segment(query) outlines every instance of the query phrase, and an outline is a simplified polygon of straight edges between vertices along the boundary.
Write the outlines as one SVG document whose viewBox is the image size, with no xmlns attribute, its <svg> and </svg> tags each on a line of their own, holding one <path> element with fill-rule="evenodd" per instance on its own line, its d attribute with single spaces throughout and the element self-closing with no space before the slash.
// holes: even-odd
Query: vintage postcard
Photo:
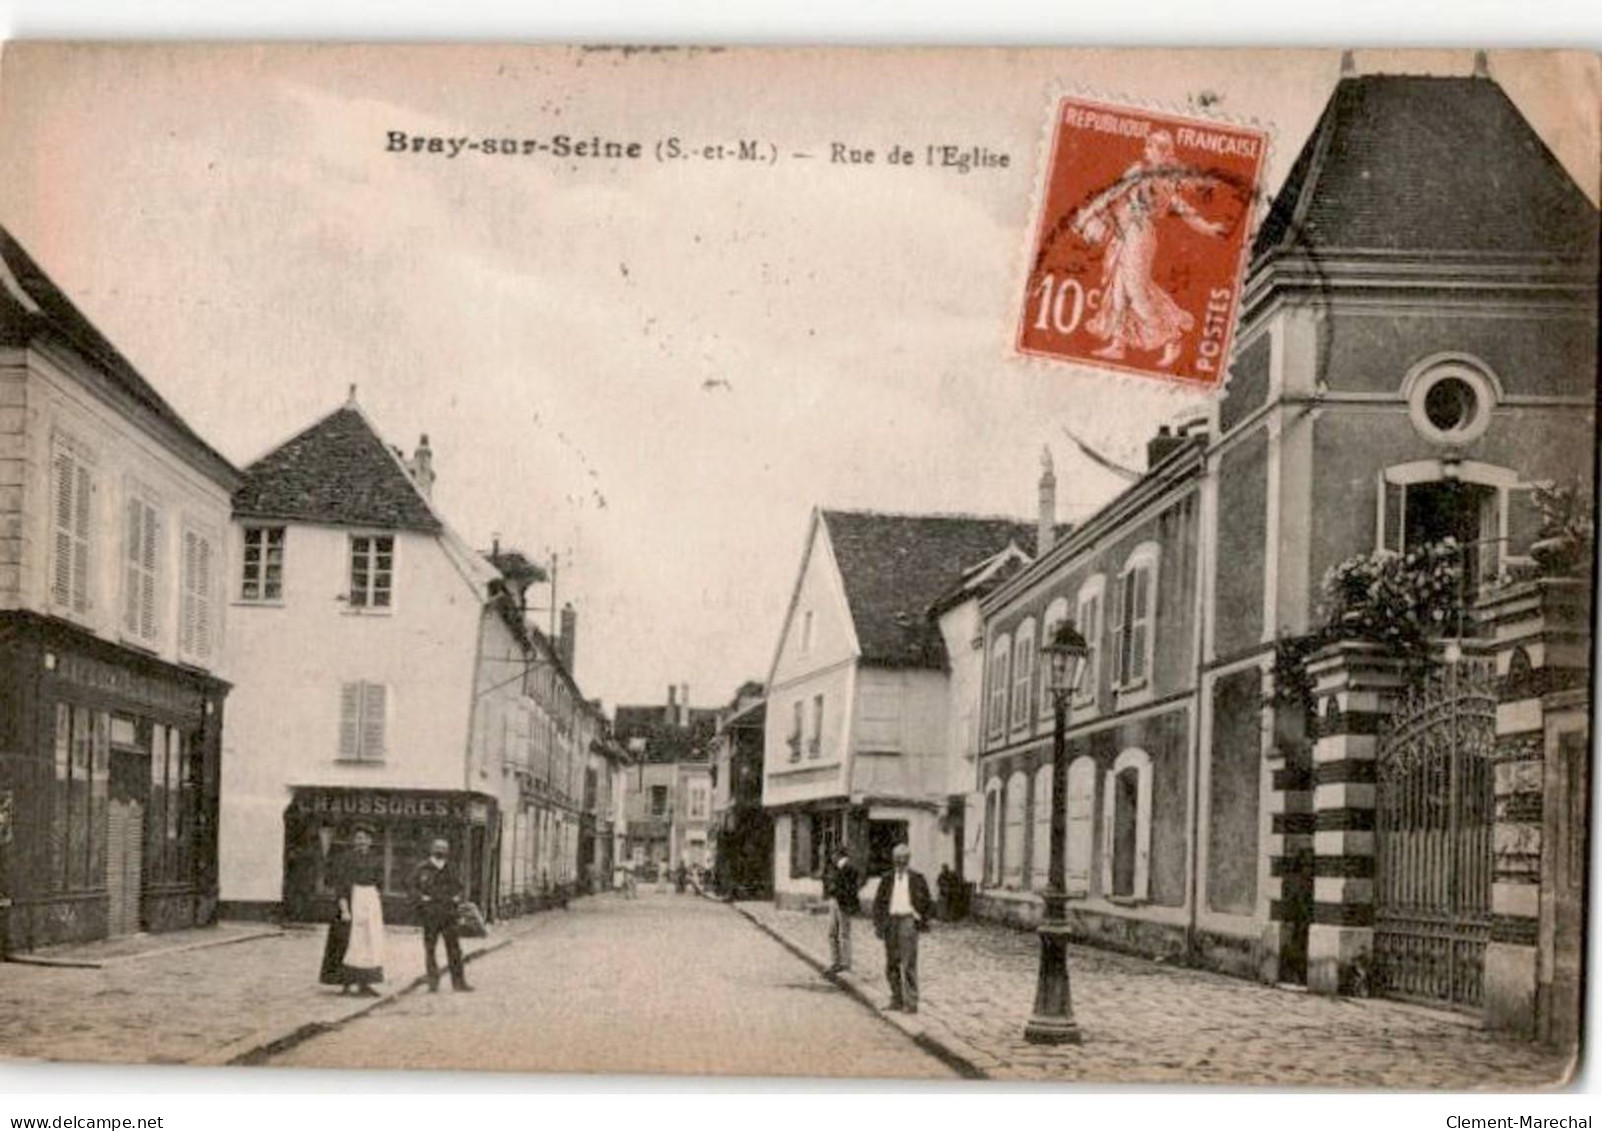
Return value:
<svg viewBox="0 0 1602 1131">
<path fill-rule="evenodd" d="M 1560 1087 L 1580 1064 L 1587 909 L 1598 317 L 1599 59 L 1566 52 L 752 49 L 10 43 L 0 57 L 0 1038 L 6 1060 L 1500 1091 Z"/>
</svg>

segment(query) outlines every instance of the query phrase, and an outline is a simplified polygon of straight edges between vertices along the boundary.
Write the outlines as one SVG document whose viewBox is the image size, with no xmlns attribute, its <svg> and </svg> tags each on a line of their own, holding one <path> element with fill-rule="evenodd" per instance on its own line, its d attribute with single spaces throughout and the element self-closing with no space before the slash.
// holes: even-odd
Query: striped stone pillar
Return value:
<svg viewBox="0 0 1602 1131">
<path fill-rule="evenodd" d="M 1308 726 L 1301 708 L 1276 702 L 1274 670 L 1264 670 L 1264 702 L 1270 704 L 1273 721 L 1268 748 L 1264 751 L 1264 772 L 1267 778 L 1266 807 L 1270 824 L 1266 841 L 1269 870 L 1265 893 L 1269 914 L 1261 940 L 1259 976 L 1265 982 L 1300 980 L 1305 977 L 1307 936 L 1313 901 L 1313 844 L 1314 822 L 1311 785 L 1311 761 L 1306 738 Z"/>
<path fill-rule="evenodd" d="M 1308 938 L 1307 988 L 1319 993 L 1367 995 L 1375 922 L 1375 791 L 1378 736 L 1402 693 L 1405 683 L 1400 662 L 1379 646 L 1357 642 L 1341 642 L 1315 653 L 1307 662 L 1317 708 L 1312 765 L 1313 851 L 1313 906 Z"/>
<path fill-rule="evenodd" d="M 1567 580 L 1534 582 L 1510 588 L 1484 602 L 1477 611 L 1481 623 L 1490 626 L 1495 643 L 1498 698 L 1494 779 L 1495 816 L 1491 930 L 1484 963 L 1484 1023 L 1487 1028 L 1533 1037 L 1537 1027 L 1540 935 L 1543 905 L 1543 809 L 1548 759 L 1545 698 L 1573 687 L 1584 687 L 1589 669 L 1589 594 L 1584 584 Z"/>
</svg>

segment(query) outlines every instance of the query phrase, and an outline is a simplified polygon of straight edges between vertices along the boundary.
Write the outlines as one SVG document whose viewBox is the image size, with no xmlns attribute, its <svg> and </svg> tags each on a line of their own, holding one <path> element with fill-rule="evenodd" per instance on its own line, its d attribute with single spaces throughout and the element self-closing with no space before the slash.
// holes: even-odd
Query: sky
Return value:
<svg viewBox="0 0 1602 1131">
<path fill-rule="evenodd" d="M 1067 429 L 1136 468 L 1155 426 L 1204 408 L 1203 396 L 1146 379 L 1021 358 L 1011 349 L 1052 92 L 1071 90 L 1253 121 L 1272 131 L 1267 185 L 1277 188 L 1340 75 L 1339 52 L 645 51 L 471 47 L 278 47 L 9 47 L 0 63 L 0 146 L 12 167 L 0 182 L 0 221 L 201 435 L 241 468 L 341 404 L 350 388 L 389 441 L 410 451 L 426 432 L 434 453 L 436 506 L 470 544 L 561 555 L 558 598 L 579 610 L 577 677 L 586 693 L 612 703 L 662 702 L 669 684 L 688 683 L 696 705 L 725 704 L 742 680 L 766 678 L 814 506 L 1032 516 L 1042 447 L 1056 460 L 1061 519 L 1082 520 L 1122 485 L 1074 450 Z M 1597 197 L 1599 87 L 1595 57 L 1491 53 L 1491 71 L 1593 200 Z M 639 141 L 640 160 L 390 153 L 390 133 Z M 893 145 L 979 147 L 1009 156 L 1009 167 L 962 172 L 884 164 Z M 1359 70 L 1468 74 L 1469 53 L 1357 53 Z M 655 160 L 670 138 L 683 147 L 755 138 L 777 163 Z M 831 163 L 834 142 L 878 153 L 873 166 Z"/>
</svg>

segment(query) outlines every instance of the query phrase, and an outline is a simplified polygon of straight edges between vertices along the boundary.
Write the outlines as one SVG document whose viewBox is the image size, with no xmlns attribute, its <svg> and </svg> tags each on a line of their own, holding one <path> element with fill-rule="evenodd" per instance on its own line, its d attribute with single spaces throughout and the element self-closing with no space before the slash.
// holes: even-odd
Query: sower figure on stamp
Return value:
<svg viewBox="0 0 1602 1131">
<path fill-rule="evenodd" d="M 1086 325 L 1087 331 L 1108 343 L 1092 355 L 1111 360 L 1123 359 L 1128 346 L 1143 351 L 1162 350 L 1156 366 L 1167 369 L 1179 358 L 1184 336 L 1194 327 L 1195 319 L 1161 287 L 1153 276 L 1160 222 L 1171 212 L 1197 233 L 1217 238 L 1226 234 L 1227 226 L 1202 217 L 1181 195 L 1181 189 L 1196 178 L 1175 167 L 1173 136 L 1161 129 L 1148 135 L 1142 160 L 1131 166 L 1119 181 L 1080 210 L 1073 222 L 1074 231 L 1090 245 L 1106 243 L 1102 276 L 1104 287 L 1099 308 Z"/>
<path fill-rule="evenodd" d="M 830 901 L 830 916 L 829 931 L 831 963 L 827 973 L 837 973 L 850 970 L 852 961 L 851 952 L 851 917 L 860 911 L 860 880 L 847 851 L 842 847 L 825 876 L 825 893 Z"/>
<path fill-rule="evenodd" d="M 437 957 L 437 943 L 443 936 L 453 987 L 457 991 L 470 991 L 474 988 L 466 982 L 458 928 L 459 905 L 465 888 L 449 858 L 449 843 L 441 838 L 431 842 L 430 856 L 418 866 L 411 879 L 411 893 L 423 930 L 426 970 L 430 992 L 437 992 L 439 980 Z"/>
<path fill-rule="evenodd" d="M 885 942 L 886 976 L 890 991 L 889 1009 L 917 1013 L 919 987 L 917 967 L 918 932 L 924 929 L 933 910 L 933 901 L 924 875 L 909 868 L 911 854 L 908 845 L 900 844 L 893 849 L 893 868 L 881 878 L 874 900 L 874 918 L 876 933 Z"/>
</svg>

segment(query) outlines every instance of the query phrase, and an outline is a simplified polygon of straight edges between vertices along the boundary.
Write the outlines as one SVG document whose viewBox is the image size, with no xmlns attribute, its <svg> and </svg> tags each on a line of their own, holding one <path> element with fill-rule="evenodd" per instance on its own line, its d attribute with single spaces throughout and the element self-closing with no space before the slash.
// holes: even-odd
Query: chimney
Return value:
<svg viewBox="0 0 1602 1131">
<path fill-rule="evenodd" d="M 675 685 L 670 684 L 668 688 L 668 698 L 665 713 L 666 722 L 670 725 L 676 723 L 678 718 L 677 697 L 677 689 Z"/>
<path fill-rule="evenodd" d="M 1187 436 L 1174 434 L 1168 425 L 1162 425 L 1155 437 L 1148 441 L 1147 450 L 1147 471 L 1154 468 L 1175 451 L 1185 446 L 1188 441 Z"/>
<path fill-rule="evenodd" d="M 576 644 L 576 611 L 571 603 L 565 603 L 560 614 L 561 631 L 558 643 L 558 650 L 562 663 L 571 675 L 574 671 Z"/>
<path fill-rule="evenodd" d="M 427 434 L 422 434 L 413 459 L 408 468 L 419 489 L 425 498 L 431 500 L 431 490 L 436 477 L 432 467 L 432 454 Z"/>
<path fill-rule="evenodd" d="M 1055 540 L 1056 516 L 1056 481 L 1049 445 L 1042 449 L 1041 462 L 1042 468 L 1038 491 L 1037 558 L 1042 557 L 1051 550 Z"/>
<path fill-rule="evenodd" d="M 682 683 L 680 687 L 680 714 L 679 725 L 686 727 L 690 724 L 690 700 L 688 683 Z"/>
</svg>

